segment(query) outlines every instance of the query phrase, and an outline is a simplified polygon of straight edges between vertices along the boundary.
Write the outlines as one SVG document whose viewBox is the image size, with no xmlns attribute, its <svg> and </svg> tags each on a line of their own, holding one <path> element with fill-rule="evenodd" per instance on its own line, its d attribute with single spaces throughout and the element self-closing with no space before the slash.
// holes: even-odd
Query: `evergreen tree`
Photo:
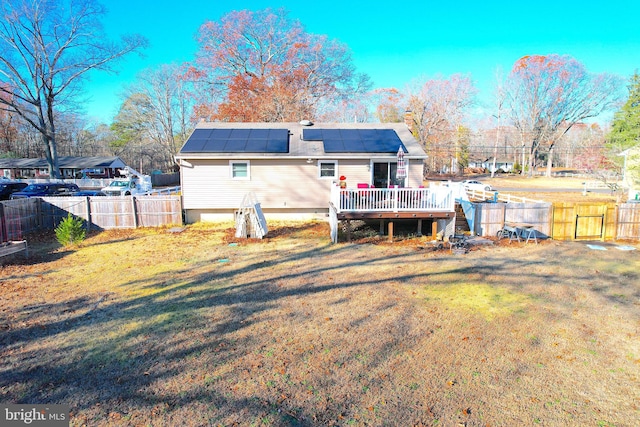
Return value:
<svg viewBox="0 0 640 427">
<path fill-rule="evenodd" d="M 640 144 L 640 74 L 637 72 L 631 77 L 629 87 L 629 96 L 627 100 L 620 110 L 615 113 L 613 122 L 608 142 L 611 148 L 616 151 L 622 151 Z"/>
<path fill-rule="evenodd" d="M 612 160 L 619 164 L 623 163 L 623 173 L 625 184 L 631 187 L 636 187 L 640 186 L 640 76 L 637 70 L 631 78 L 628 86 L 629 92 L 629 97 L 619 111 L 615 113 L 610 134 L 607 143 L 611 152 Z"/>
</svg>

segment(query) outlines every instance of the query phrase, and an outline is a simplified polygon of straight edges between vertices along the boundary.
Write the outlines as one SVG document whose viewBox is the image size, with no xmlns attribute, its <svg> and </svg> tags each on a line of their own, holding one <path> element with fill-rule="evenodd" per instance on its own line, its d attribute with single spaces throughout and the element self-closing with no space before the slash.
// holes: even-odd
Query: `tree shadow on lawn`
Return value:
<svg viewBox="0 0 640 427">
<path fill-rule="evenodd" d="M 69 403 L 74 414 L 91 418 L 97 424 L 109 422 L 109 417 L 131 415 L 144 419 L 169 420 L 191 419 L 195 424 L 266 419 L 278 425 L 318 425 L 356 418 L 358 410 L 375 400 L 369 393 L 354 393 L 352 383 L 343 392 L 338 388 L 347 381 L 356 381 L 360 390 L 382 389 L 385 379 L 374 376 L 389 372 L 398 355 L 420 351 L 442 319 L 415 322 L 426 315 L 419 307 L 406 302 L 406 294 L 395 289 L 399 283 L 417 287 L 446 285 L 452 276 L 470 277 L 476 282 L 489 281 L 515 287 L 527 281 L 555 285 L 553 273 L 536 273 L 540 266 L 554 262 L 561 266 L 563 260 L 518 260 L 489 257 L 468 262 L 459 260 L 442 271 L 442 258 L 425 259 L 417 253 L 405 251 L 377 253 L 351 245 L 310 245 L 279 252 L 277 257 L 262 253 L 229 252 L 230 263 L 203 262 L 185 269 L 156 275 L 152 282 L 127 283 L 122 286 L 141 290 L 139 296 L 123 299 L 109 295 L 89 297 L 79 296 L 70 301 L 38 305 L 38 313 L 54 313 L 48 320 L 43 316 L 30 326 L 15 328 L 1 334 L 3 357 L 0 400 L 15 403 Z M 588 280 L 589 272 L 576 270 L 573 280 Z M 279 363 L 268 353 L 271 345 L 280 353 Z M 424 416 L 434 411 L 434 405 L 416 410 Z M 364 274 L 349 275 L 349 269 L 364 268 Z M 418 399 L 418 391 L 403 391 L 403 395 Z M 196 421 L 193 413 L 203 414 L 209 419 Z M 410 263 L 420 263 L 420 270 L 406 268 Z M 362 312 L 357 311 L 357 305 L 372 305 Z M 408 415 L 397 422 L 416 422 Z M 387 292 L 378 302 L 374 293 Z M 322 355 L 328 349 L 333 358 Z M 300 338 L 309 333 L 314 339 Z"/>
</svg>

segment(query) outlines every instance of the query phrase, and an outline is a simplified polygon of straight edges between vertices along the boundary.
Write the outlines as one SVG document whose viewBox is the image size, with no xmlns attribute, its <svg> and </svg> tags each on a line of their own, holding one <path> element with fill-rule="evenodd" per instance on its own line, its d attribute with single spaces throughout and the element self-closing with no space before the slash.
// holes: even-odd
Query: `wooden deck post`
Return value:
<svg viewBox="0 0 640 427">
<path fill-rule="evenodd" d="M 388 238 L 391 243 L 393 240 L 393 232 L 394 224 L 392 220 L 390 220 L 388 226 Z"/>
<path fill-rule="evenodd" d="M 418 237 L 422 237 L 422 219 L 418 219 L 417 231 L 417 235 Z"/>
<path fill-rule="evenodd" d="M 438 231 L 438 222 L 437 220 L 433 220 L 432 223 L 432 238 L 435 239 L 436 239 Z"/>
</svg>

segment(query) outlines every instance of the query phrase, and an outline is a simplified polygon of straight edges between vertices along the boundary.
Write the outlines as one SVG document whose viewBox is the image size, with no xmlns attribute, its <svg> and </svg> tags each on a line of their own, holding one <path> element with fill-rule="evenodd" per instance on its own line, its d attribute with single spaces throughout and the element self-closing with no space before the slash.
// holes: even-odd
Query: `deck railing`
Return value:
<svg viewBox="0 0 640 427">
<path fill-rule="evenodd" d="M 449 187 L 413 188 L 386 188 L 382 189 L 376 188 L 342 188 L 334 185 L 331 192 L 331 201 L 336 208 L 338 212 L 403 212 L 432 211 L 451 212 L 455 210 L 455 196 Z"/>
</svg>

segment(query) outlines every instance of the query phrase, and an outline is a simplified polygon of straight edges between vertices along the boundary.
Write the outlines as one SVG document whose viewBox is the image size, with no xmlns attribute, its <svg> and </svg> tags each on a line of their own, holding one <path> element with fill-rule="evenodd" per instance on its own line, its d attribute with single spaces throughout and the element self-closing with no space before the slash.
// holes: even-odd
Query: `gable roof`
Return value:
<svg viewBox="0 0 640 427">
<path fill-rule="evenodd" d="M 127 165 L 118 157 L 100 157 L 98 156 L 84 157 L 63 156 L 58 158 L 59 168 L 64 169 L 106 168 L 110 168 L 114 169 L 123 168 Z M 13 158 L 0 158 L 0 169 L 26 169 L 47 168 L 48 166 L 46 159 Z"/>
<path fill-rule="evenodd" d="M 366 158 L 395 156 L 400 146 L 408 159 L 427 159 L 426 153 L 404 123 L 321 123 L 309 125 L 302 123 L 248 123 L 200 122 L 187 140 L 176 157 L 178 159 L 195 158 L 228 159 L 239 158 L 247 159 L 254 158 Z"/>
</svg>

